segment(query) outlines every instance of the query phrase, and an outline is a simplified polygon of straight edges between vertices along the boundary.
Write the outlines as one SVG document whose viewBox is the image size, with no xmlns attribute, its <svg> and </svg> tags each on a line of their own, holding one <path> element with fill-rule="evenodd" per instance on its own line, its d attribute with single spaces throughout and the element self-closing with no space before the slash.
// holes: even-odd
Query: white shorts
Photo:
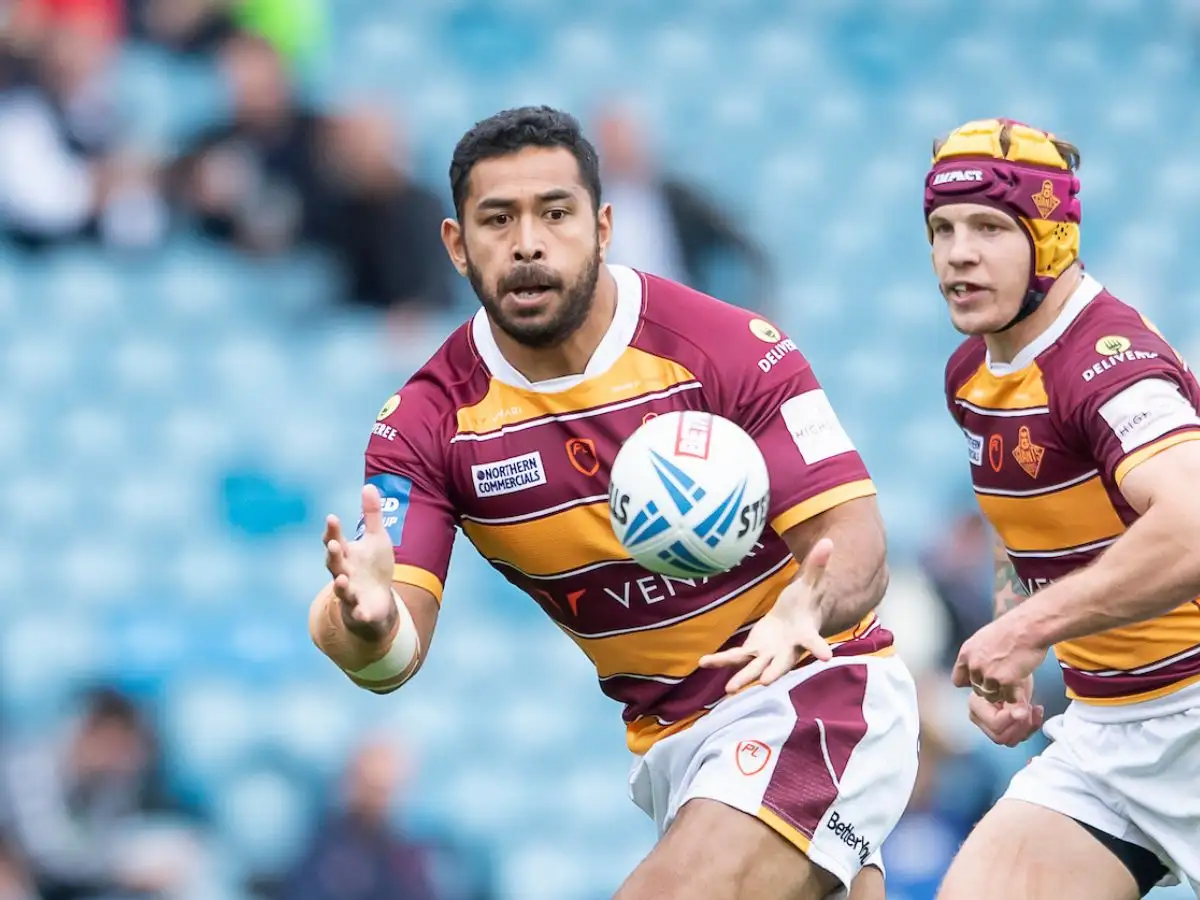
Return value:
<svg viewBox="0 0 1200 900">
<path fill-rule="evenodd" d="M 879 849 L 906 809 L 916 778 L 919 725 L 915 685 L 900 658 L 860 656 L 807 664 L 768 686 L 755 686 L 727 699 L 690 727 L 658 741 L 632 765 L 629 795 L 654 820 L 661 838 L 685 803 L 694 798 L 714 799 L 762 820 L 843 883 L 843 890 L 830 896 L 841 897 L 864 864 L 881 865 Z"/>
<path fill-rule="evenodd" d="M 1200 684 L 1149 703 L 1114 707 L 1089 707 L 1074 701 L 1063 715 L 1046 721 L 1044 731 L 1054 742 L 1014 777 L 1004 796 L 1048 808 L 1155 853 L 1180 881 L 1189 882 L 1200 897 Z M 1179 883 L 1169 875 L 1162 884 Z"/>
</svg>

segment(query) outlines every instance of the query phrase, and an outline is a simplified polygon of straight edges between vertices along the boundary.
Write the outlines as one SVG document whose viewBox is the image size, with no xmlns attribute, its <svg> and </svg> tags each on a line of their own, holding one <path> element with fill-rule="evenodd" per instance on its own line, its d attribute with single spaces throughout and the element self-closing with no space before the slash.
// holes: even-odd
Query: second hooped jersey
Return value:
<svg viewBox="0 0 1200 900">
<path fill-rule="evenodd" d="M 1200 384 L 1177 354 L 1137 311 L 1109 294 L 1087 275 L 1056 321 L 1009 365 L 991 364 L 982 338 L 968 338 L 948 363 L 946 389 L 950 411 L 964 432 L 976 496 L 983 512 L 1004 542 L 1017 572 L 1030 593 L 1090 563 L 1138 518 L 1119 490 L 1122 480 L 1135 466 L 1177 443 L 1200 439 Z M 1164 696 L 1200 680 L 1200 602 L 1191 601 L 1160 617 L 1055 646 L 1070 697 L 1092 704 L 1125 704 Z M 1196 485 L 1179 485 L 1181 491 L 1196 491 Z"/>
<path fill-rule="evenodd" d="M 381 411 L 368 446 L 366 478 L 380 489 L 395 551 L 396 580 L 426 587 L 440 599 L 456 527 L 504 577 L 531 597 L 594 663 L 603 692 L 623 704 L 629 747 L 642 753 L 660 737 L 686 727 L 722 699 L 731 670 L 698 670 L 700 656 L 739 644 L 798 570 L 781 536 L 790 527 L 837 505 L 875 493 L 870 477 L 803 355 L 792 341 L 752 314 L 668 281 L 610 265 L 619 290 L 614 320 L 583 375 L 532 384 L 504 361 L 483 313 L 462 327 Z M 770 523 L 751 556 L 730 572 L 709 578 L 673 578 L 650 573 L 628 557 L 610 528 L 608 505 L 608 471 L 622 442 L 649 417 L 677 410 L 705 410 L 733 420 L 754 437 L 766 458 L 771 482 Z M 840 654 L 887 652 L 892 638 L 873 616 L 831 640 Z"/>
</svg>

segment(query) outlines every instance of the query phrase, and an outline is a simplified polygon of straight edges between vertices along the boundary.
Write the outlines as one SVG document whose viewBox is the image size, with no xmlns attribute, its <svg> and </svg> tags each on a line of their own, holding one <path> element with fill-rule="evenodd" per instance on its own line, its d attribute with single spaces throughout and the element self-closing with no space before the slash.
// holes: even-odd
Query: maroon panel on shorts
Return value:
<svg viewBox="0 0 1200 900">
<path fill-rule="evenodd" d="M 839 794 L 835 779 L 840 782 L 853 751 L 866 734 L 867 726 L 863 710 L 868 674 L 866 665 L 839 665 L 814 674 L 791 689 L 789 695 L 797 716 L 796 724 L 784 744 L 763 800 L 763 806 L 810 839 Z"/>
</svg>

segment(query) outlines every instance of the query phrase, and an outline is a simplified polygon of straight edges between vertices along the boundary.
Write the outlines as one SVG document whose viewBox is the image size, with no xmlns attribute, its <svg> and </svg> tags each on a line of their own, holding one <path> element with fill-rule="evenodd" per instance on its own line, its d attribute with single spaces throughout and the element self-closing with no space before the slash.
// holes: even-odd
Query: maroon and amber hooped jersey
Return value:
<svg viewBox="0 0 1200 900">
<path fill-rule="evenodd" d="M 594 663 L 604 693 L 624 704 L 628 744 L 636 753 L 694 721 L 721 699 L 731 671 L 697 669 L 701 655 L 739 644 L 798 569 L 780 535 L 794 525 L 849 500 L 875 494 L 866 469 L 797 345 L 762 318 L 669 281 L 611 265 L 619 289 L 614 320 L 582 375 L 531 384 L 504 360 L 483 312 L 453 334 L 425 366 L 381 410 L 366 453 L 366 478 L 380 489 L 395 550 L 396 580 L 426 588 L 441 598 L 456 526 L 505 578 L 533 598 Z M 750 557 L 730 572 L 708 578 L 673 578 L 653 574 L 629 559 L 610 528 L 607 475 L 621 443 L 648 418 L 674 410 L 705 410 L 733 420 L 755 438 L 767 462 L 771 485 L 768 528 Z M 831 641 L 843 655 L 889 650 L 892 637 L 872 615 Z"/>
<path fill-rule="evenodd" d="M 1179 442 L 1200 439 L 1200 387 L 1185 363 L 1141 314 L 1110 294 L 1087 275 L 1054 324 L 1006 366 L 990 362 L 983 338 L 971 337 L 951 357 L 945 374 L 949 409 L 965 433 L 976 496 L 983 511 L 1004 542 L 1019 576 L 1031 592 L 1087 564 L 1117 539 L 1138 516 L 1121 495 L 1121 481 L 1136 465 Z M 1153 699 L 1200 680 L 1200 602 L 1191 601 L 1158 618 L 1060 644 L 1055 648 L 1070 697 L 1089 703 L 1116 704 Z M 1179 485 L 1181 491 L 1199 491 L 1198 485 Z"/>
</svg>

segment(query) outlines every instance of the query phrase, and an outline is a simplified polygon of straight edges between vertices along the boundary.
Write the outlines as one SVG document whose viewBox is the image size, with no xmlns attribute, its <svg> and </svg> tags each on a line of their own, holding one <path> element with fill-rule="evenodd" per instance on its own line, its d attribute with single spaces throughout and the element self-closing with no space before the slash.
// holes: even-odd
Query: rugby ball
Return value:
<svg viewBox="0 0 1200 900">
<path fill-rule="evenodd" d="M 611 468 L 609 491 L 609 515 L 614 533 L 628 554 L 646 569 L 661 574 L 684 578 L 706 577 L 733 569 L 750 553 L 766 525 L 769 502 L 769 479 L 766 463 L 754 439 L 733 421 L 704 411 L 674 411 L 646 420 L 621 446 Z"/>
</svg>

